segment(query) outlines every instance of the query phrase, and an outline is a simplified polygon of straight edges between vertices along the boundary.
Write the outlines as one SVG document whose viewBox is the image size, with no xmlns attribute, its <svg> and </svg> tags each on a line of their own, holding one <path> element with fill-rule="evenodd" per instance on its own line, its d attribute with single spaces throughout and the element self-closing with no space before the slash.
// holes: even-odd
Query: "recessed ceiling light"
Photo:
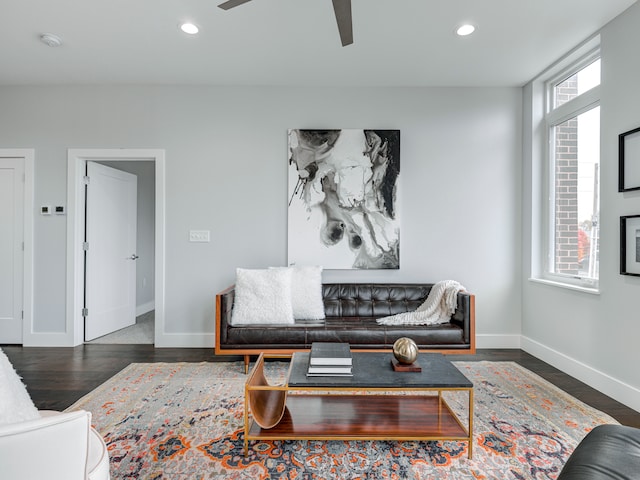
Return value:
<svg viewBox="0 0 640 480">
<path fill-rule="evenodd" d="M 180 23 L 179 27 L 181 31 L 188 34 L 193 35 L 198 34 L 199 30 L 198 26 L 190 22 Z"/>
<path fill-rule="evenodd" d="M 475 31 L 476 27 L 473 25 L 469 24 L 465 24 L 460 26 L 456 29 L 456 34 L 460 36 L 466 36 L 471 34 Z"/>
</svg>

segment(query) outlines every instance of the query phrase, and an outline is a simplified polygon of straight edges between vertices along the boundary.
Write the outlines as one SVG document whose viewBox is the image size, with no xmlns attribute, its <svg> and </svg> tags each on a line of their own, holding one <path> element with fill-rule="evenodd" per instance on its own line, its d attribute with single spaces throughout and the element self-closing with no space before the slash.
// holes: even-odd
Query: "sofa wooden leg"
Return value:
<svg viewBox="0 0 640 480">
<path fill-rule="evenodd" d="M 245 374 L 248 374 L 249 370 L 250 360 L 250 355 L 244 355 L 244 364 Z"/>
</svg>

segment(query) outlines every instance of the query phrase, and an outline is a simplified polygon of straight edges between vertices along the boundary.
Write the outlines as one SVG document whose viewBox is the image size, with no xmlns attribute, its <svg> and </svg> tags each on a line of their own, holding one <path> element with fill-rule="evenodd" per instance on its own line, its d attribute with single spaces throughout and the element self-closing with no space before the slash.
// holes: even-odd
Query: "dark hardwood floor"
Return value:
<svg viewBox="0 0 640 480">
<path fill-rule="evenodd" d="M 240 357 L 215 357 L 211 349 L 197 349 L 155 348 L 151 345 L 85 345 L 72 348 L 43 348 L 12 346 L 1 346 L 25 384 L 36 406 L 40 409 L 63 410 L 131 363 L 170 362 L 201 362 L 242 360 Z M 521 350 L 505 349 L 481 349 L 474 355 L 449 355 L 450 360 L 479 361 L 483 360 L 498 361 L 513 361 L 534 372 L 568 393 L 599 410 L 606 412 L 623 424 L 640 428 L 640 413 L 633 410 Z"/>
</svg>

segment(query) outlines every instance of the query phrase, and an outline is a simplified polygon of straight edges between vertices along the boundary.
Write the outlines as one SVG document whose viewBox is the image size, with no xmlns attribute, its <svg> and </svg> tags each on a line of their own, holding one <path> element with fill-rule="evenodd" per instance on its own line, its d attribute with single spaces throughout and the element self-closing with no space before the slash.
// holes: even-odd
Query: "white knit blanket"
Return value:
<svg viewBox="0 0 640 480">
<path fill-rule="evenodd" d="M 461 291 L 467 290 L 461 284 L 453 280 L 445 280 L 437 283 L 432 287 L 425 302 L 412 312 L 406 312 L 377 319 L 377 323 L 383 325 L 432 325 L 448 323 L 457 306 L 457 294 Z"/>
</svg>

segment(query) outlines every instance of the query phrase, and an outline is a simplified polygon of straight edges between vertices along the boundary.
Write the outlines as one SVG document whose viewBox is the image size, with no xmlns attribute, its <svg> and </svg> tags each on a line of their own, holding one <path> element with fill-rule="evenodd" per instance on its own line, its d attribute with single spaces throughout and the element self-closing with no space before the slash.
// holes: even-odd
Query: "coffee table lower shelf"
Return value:
<svg viewBox="0 0 640 480">
<path fill-rule="evenodd" d="M 255 421 L 251 421 L 245 433 L 245 455 L 248 448 L 248 442 L 254 440 L 459 440 L 469 442 L 468 453 L 470 459 L 472 454 L 472 435 L 469 428 L 465 428 L 449 407 L 439 391 L 438 395 L 385 395 L 303 394 L 299 395 L 289 394 L 286 400 L 286 410 L 284 416 L 274 428 L 262 429 Z"/>
</svg>

